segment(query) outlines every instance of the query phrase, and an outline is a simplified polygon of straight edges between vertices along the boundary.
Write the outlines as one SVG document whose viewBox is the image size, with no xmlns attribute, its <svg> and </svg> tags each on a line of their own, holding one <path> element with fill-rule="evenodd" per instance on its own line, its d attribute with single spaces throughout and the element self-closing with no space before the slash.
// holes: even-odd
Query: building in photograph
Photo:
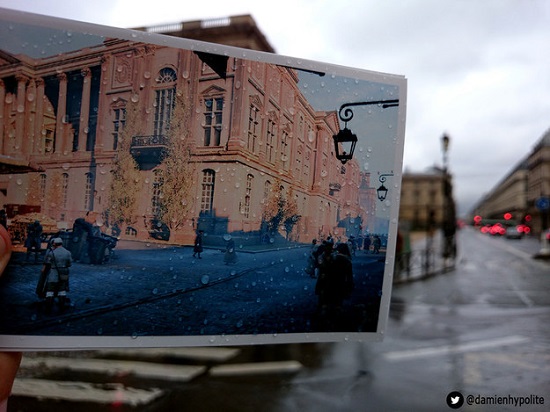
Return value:
<svg viewBox="0 0 550 412">
<path fill-rule="evenodd" d="M 368 224 L 370 206 L 360 202 L 368 198 L 360 189 L 365 178 L 354 159 L 343 166 L 333 156 L 333 135 L 340 130 L 336 112 L 318 112 L 312 108 L 299 90 L 299 73 L 294 69 L 248 60 L 115 39 L 106 39 L 102 44 L 50 57 L 37 58 L 0 52 L 0 156 L 4 172 L 0 177 L 0 202 L 13 210 L 31 206 L 40 208 L 40 212 L 58 222 L 58 226 L 70 228 L 75 219 L 89 215 L 105 230 L 142 240 L 153 238 L 184 244 L 191 243 L 197 230 L 203 230 L 213 244 L 229 233 L 240 236 L 243 242 L 271 241 L 278 237 L 301 242 L 330 235 L 346 237 Z"/>
</svg>

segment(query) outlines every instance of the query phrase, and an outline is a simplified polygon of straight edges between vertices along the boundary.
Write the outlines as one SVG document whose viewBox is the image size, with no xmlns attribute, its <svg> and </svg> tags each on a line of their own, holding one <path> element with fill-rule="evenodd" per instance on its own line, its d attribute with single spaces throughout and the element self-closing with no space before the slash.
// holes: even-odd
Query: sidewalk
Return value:
<svg viewBox="0 0 550 412">
<path fill-rule="evenodd" d="M 393 284 L 402 284 L 414 281 L 426 279 L 433 276 L 453 270 L 456 264 L 460 259 L 461 248 L 457 245 L 457 251 L 458 255 L 454 258 L 449 258 L 445 259 L 442 257 L 443 241 L 441 232 L 437 231 L 431 238 L 426 232 L 412 232 L 410 235 L 410 252 L 401 254 L 401 256 L 397 256 L 396 259 Z M 458 230 L 456 235 L 458 244 L 459 234 Z"/>
</svg>

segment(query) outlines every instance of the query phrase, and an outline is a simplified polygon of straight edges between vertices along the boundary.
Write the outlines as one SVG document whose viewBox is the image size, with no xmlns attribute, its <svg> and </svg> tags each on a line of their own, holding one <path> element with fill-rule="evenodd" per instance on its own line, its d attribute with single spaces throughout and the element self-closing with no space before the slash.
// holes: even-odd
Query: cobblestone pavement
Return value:
<svg viewBox="0 0 550 412">
<path fill-rule="evenodd" d="M 192 249 L 153 243 L 119 242 L 114 259 L 104 265 L 74 264 L 71 270 L 70 287 L 71 306 L 63 311 L 55 310 L 50 314 L 46 314 L 34 292 L 41 265 L 25 264 L 21 255 L 15 255 L 9 268 L 0 280 L 0 334 L 70 336 L 162 336 L 283 333 L 318 331 L 322 326 L 316 322 L 315 280 L 303 272 L 309 248 L 285 248 L 257 253 L 240 252 L 237 264 L 227 266 L 223 262 L 223 253 L 214 249 L 206 249 L 201 259 L 192 258 Z M 383 266 L 383 256 L 360 254 L 354 259 L 356 290 L 348 304 L 350 315 L 339 327 L 352 331 L 376 330 Z"/>
</svg>

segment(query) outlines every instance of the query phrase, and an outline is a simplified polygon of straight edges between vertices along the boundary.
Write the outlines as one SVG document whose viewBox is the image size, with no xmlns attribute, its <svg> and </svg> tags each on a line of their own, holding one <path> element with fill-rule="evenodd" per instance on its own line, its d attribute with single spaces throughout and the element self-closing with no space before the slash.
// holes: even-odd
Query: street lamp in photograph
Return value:
<svg viewBox="0 0 550 412">
<path fill-rule="evenodd" d="M 344 122 L 344 128 L 335 135 L 333 137 L 335 148 L 335 157 L 344 164 L 353 158 L 353 154 L 358 140 L 357 135 L 347 128 L 347 123 L 352 119 L 354 115 L 352 107 L 356 106 L 373 105 L 378 105 L 382 108 L 396 107 L 400 104 L 398 99 L 391 100 L 366 101 L 346 103 L 340 106 L 338 113 L 339 119 Z"/>
<path fill-rule="evenodd" d="M 441 143 L 443 158 L 443 175 L 442 184 L 443 202 L 442 225 L 444 239 L 442 254 L 443 258 L 454 258 L 456 255 L 456 212 L 453 198 L 451 176 L 448 169 L 448 153 L 450 142 L 450 138 L 446 133 L 441 136 Z"/>
<path fill-rule="evenodd" d="M 393 173 L 387 173 L 385 174 L 380 174 L 379 177 L 379 181 L 381 185 L 377 190 L 377 196 L 380 201 L 384 201 L 385 200 L 387 196 L 388 190 L 384 185 L 384 183 L 389 176 L 393 176 Z"/>
</svg>

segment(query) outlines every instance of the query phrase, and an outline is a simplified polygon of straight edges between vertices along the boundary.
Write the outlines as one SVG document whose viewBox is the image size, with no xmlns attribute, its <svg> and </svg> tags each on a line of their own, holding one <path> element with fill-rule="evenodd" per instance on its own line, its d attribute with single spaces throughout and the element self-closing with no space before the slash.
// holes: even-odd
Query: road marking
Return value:
<svg viewBox="0 0 550 412">
<path fill-rule="evenodd" d="M 547 270 L 549 266 L 545 263 L 534 259 L 532 253 L 530 253 L 523 251 L 503 242 L 500 242 L 485 236 L 479 236 L 479 238 L 486 242 L 501 248 L 523 259 L 540 268 Z"/>
<path fill-rule="evenodd" d="M 546 368 L 546 362 L 550 359 L 550 355 L 542 355 L 539 353 L 524 354 L 494 353 L 480 352 L 482 353 L 469 353 L 464 356 L 464 382 L 470 385 L 478 385 L 483 383 L 484 371 L 488 374 L 495 369 L 500 371 L 507 366 L 512 368 L 515 372 L 522 375 L 528 372 L 534 372 L 538 373 Z"/>
<path fill-rule="evenodd" d="M 454 345 L 446 345 L 434 347 L 429 347 L 409 350 L 388 352 L 383 355 L 389 361 L 401 361 L 412 360 L 420 358 L 462 353 L 467 352 L 494 347 L 516 344 L 527 342 L 529 339 L 522 336 L 515 335 L 511 336 L 486 340 L 467 342 Z"/>
<path fill-rule="evenodd" d="M 162 358 L 185 360 L 191 360 L 195 362 L 227 362 L 238 355 L 242 351 L 237 348 L 226 348 L 222 347 L 216 348 L 204 347 L 187 347 L 185 348 L 166 348 L 122 349 L 106 349 L 98 351 L 99 355 L 103 357 L 107 357 L 133 359 L 143 359 L 157 361 Z"/>
<path fill-rule="evenodd" d="M 17 378 L 13 386 L 12 395 L 24 397 L 34 397 L 40 399 L 49 399 L 84 402 L 90 402 L 98 404 L 109 404 L 114 406 L 129 405 L 133 407 L 142 406 L 149 404 L 164 394 L 162 390 L 155 388 L 146 390 L 125 387 L 121 384 L 116 384 L 112 383 L 107 385 L 95 384 L 84 382 L 66 382 L 27 378 Z"/>
<path fill-rule="evenodd" d="M 253 375 L 277 373 L 292 373 L 297 372 L 302 369 L 302 364 L 297 361 L 281 361 L 277 362 L 260 362 L 241 364 L 230 364 L 217 366 L 210 368 L 209 374 L 212 376 L 234 376 Z"/>
<path fill-rule="evenodd" d="M 45 367 L 52 370 L 67 370 L 83 372 L 90 372 L 106 374 L 111 376 L 122 375 L 130 375 L 142 378 L 146 378 L 163 380 L 184 382 L 189 381 L 202 374 L 207 370 L 205 366 L 174 365 L 166 364 L 157 364 L 146 362 L 124 361 L 97 359 L 76 359 L 56 357 L 37 357 L 35 358 L 24 358 L 21 365 L 24 368 Z"/>
</svg>

